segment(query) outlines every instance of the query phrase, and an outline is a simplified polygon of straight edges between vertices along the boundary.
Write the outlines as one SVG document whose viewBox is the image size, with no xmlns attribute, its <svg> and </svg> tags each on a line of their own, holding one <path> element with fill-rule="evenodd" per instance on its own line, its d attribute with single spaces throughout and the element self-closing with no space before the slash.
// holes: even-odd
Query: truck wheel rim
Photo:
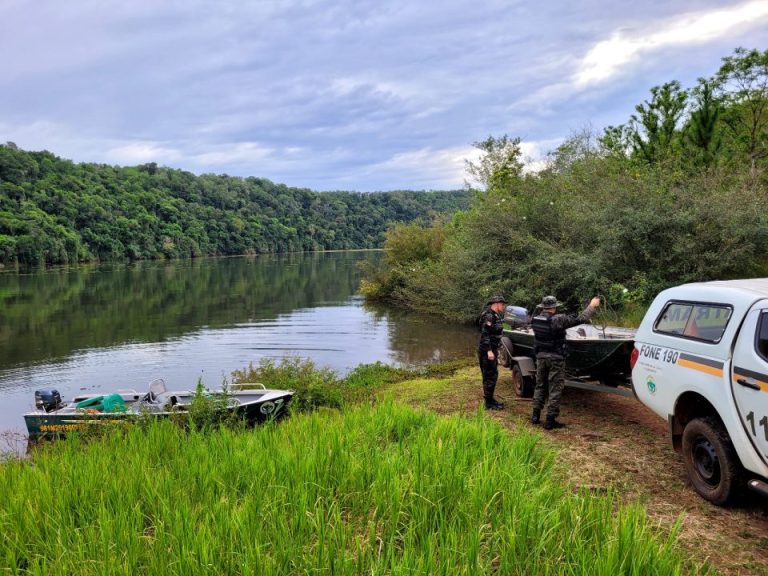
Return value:
<svg viewBox="0 0 768 576">
<path fill-rule="evenodd" d="M 695 445 L 693 451 L 693 462 L 697 473 L 702 480 L 711 486 L 717 486 L 720 481 L 720 471 L 719 460 L 717 453 L 713 444 L 702 437 Z"/>
</svg>

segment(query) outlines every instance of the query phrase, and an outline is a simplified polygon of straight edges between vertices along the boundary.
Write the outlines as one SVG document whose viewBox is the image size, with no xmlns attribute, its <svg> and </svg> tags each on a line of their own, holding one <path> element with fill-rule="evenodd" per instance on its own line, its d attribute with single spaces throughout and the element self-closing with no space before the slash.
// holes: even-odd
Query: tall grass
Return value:
<svg viewBox="0 0 768 576">
<path fill-rule="evenodd" d="M 672 575 L 691 571 L 673 549 L 675 536 L 661 537 L 639 507 L 620 507 L 611 497 L 571 492 L 552 476 L 553 454 L 539 444 L 536 435 L 522 429 L 511 436 L 495 423 L 484 418 L 445 418 L 385 401 L 374 407 L 362 405 L 344 412 L 310 413 L 251 431 L 223 429 L 207 432 L 185 431 L 166 421 L 135 427 L 87 443 L 73 438 L 43 448 L 32 461 L 8 462 L 0 470 L 0 574 L 88 575 L 171 574 L 506 574 Z"/>
</svg>

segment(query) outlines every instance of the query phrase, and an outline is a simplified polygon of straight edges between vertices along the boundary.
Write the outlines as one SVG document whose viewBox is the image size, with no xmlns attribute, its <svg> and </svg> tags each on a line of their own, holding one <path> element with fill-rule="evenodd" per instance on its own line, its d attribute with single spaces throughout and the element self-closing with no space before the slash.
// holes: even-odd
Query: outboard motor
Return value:
<svg viewBox="0 0 768 576">
<path fill-rule="evenodd" d="M 62 406 L 62 402 L 61 397 L 58 391 L 54 389 L 35 390 L 35 405 L 38 410 L 43 410 L 46 412 L 54 411 Z"/>
<path fill-rule="evenodd" d="M 518 306 L 513 306 L 511 305 L 506 307 L 505 314 L 506 318 L 513 318 L 520 321 L 525 322 L 528 320 L 528 312 L 526 308 Z"/>
</svg>

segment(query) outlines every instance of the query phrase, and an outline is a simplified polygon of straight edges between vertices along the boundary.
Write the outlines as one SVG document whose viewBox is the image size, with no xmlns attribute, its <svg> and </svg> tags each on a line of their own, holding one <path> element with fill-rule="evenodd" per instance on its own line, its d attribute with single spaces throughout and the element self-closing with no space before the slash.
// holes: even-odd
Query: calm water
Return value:
<svg viewBox="0 0 768 576">
<path fill-rule="evenodd" d="M 151 379 L 162 377 L 171 388 L 192 388 L 200 376 L 208 387 L 217 386 L 233 371 L 266 357 L 278 359 L 288 355 L 307 357 L 343 373 L 358 364 L 380 361 L 402 365 L 422 363 L 468 354 L 476 343 L 475 330 L 445 323 L 437 319 L 389 309 L 368 307 L 355 295 L 360 281 L 359 261 L 381 258 L 378 252 L 335 253 L 214 259 L 92 268 L 60 269 L 21 275 L 0 273 L 0 430 L 24 431 L 22 414 L 34 407 L 33 390 L 48 387 L 57 388 L 66 400 L 81 391 L 113 391 L 119 388 L 145 389 Z"/>
</svg>

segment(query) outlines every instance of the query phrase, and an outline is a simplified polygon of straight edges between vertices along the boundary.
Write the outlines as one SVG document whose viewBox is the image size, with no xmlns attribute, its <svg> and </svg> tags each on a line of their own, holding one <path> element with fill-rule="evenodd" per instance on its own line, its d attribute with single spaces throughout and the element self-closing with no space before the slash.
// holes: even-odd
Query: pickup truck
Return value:
<svg viewBox="0 0 768 576">
<path fill-rule="evenodd" d="M 632 387 L 638 400 L 668 421 L 673 447 L 681 453 L 686 471 L 695 490 L 704 498 L 718 505 L 727 504 L 747 487 L 768 496 L 768 278 L 744 280 L 720 281 L 686 284 L 663 291 L 655 298 L 636 333 L 630 360 Z"/>
</svg>

